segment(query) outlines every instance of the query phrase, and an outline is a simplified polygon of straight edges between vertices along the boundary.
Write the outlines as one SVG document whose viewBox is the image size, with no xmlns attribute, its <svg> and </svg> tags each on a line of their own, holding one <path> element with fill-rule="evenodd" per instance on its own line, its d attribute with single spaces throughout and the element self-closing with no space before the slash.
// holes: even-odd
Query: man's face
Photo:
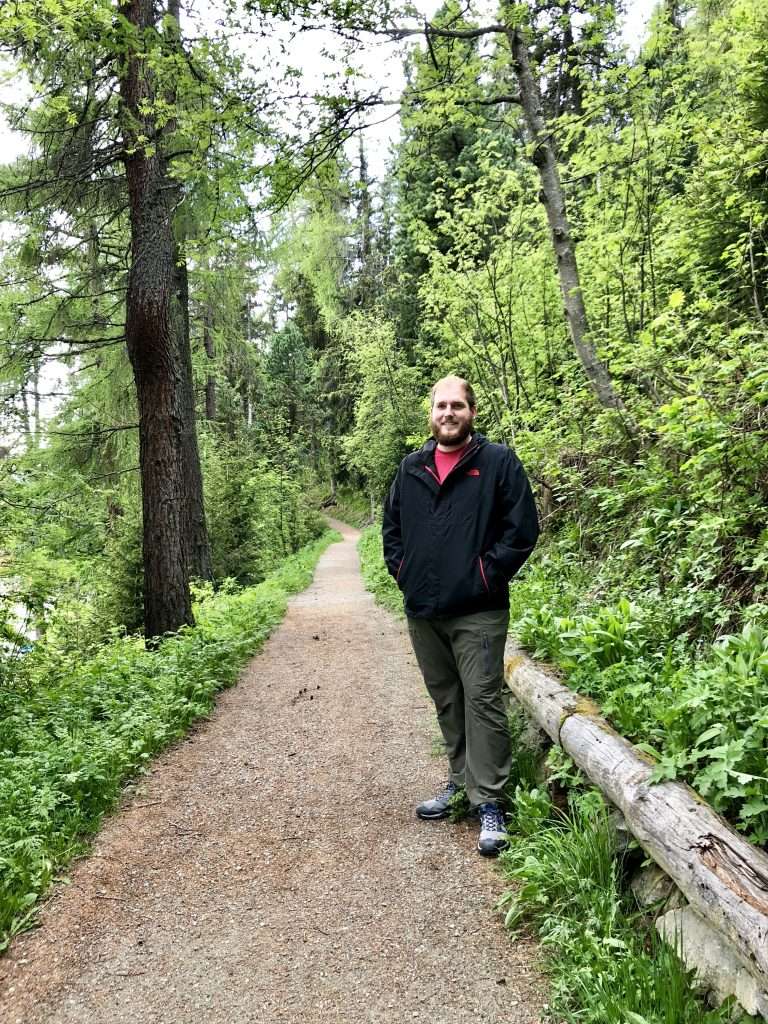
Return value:
<svg viewBox="0 0 768 1024">
<path fill-rule="evenodd" d="M 475 416 L 475 410 L 469 407 L 463 385 L 456 383 L 439 384 L 434 396 L 431 412 L 431 426 L 433 435 L 439 444 L 448 447 L 455 447 L 464 443 L 470 434 Z"/>
</svg>

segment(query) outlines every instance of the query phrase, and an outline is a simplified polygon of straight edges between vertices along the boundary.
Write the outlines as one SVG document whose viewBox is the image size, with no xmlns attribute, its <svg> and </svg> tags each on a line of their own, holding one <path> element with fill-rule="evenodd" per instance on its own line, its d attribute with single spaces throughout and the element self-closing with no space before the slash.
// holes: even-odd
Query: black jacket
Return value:
<svg viewBox="0 0 768 1024">
<path fill-rule="evenodd" d="M 385 502 L 383 522 L 384 557 L 388 568 L 403 592 L 406 615 L 416 618 L 446 618 L 487 610 L 503 609 L 509 606 L 508 583 L 532 552 L 539 534 L 537 512 L 529 483 L 519 460 L 508 447 L 490 442 L 476 432 L 463 456 L 440 486 L 433 461 L 436 443 L 433 439 L 403 460 Z"/>
</svg>

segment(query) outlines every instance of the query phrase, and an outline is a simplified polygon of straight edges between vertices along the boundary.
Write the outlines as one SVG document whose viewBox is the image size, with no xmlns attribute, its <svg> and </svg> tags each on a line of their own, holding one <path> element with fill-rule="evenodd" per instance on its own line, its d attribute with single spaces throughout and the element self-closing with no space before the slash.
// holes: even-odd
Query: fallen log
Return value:
<svg viewBox="0 0 768 1024">
<path fill-rule="evenodd" d="M 729 827 L 689 786 L 678 782 L 650 783 L 654 761 L 625 740 L 600 716 L 596 706 L 544 672 L 512 648 L 506 661 L 506 683 L 528 714 L 565 751 L 624 816 L 627 826 L 646 852 L 673 880 L 692 907 L 723 935 L 745 969 L 757 980 L 760 994 L 755 1009 L 768 1018 L 768 857 Z"/>
</svg>

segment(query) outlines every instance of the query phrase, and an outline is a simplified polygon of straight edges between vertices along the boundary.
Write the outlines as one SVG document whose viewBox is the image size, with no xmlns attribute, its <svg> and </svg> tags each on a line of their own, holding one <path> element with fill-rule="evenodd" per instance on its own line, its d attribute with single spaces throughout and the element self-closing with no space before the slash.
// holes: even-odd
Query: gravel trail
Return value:
<svg viewBox="0 0 768 1024">
<path fill-rule="evenodd" d="M 535 948 L 529 940 L 510 942 L 492 905 L 502 886 L 495 869 L 475 853 L 476 824 L 420 823 L 412 807 L 444 779 L 444 764 L 430 754 L 436 726 L 403 626 L 374 603 L 359 579 L 355 530 L 336 523 L 344 539 L 323 554 L 312 586 L 291 600 L 287 616 L 234 688 L 222 695 L 213 716 L 158 761 L 100 833 L 89 856 L 74 865 L 41 914 L 41 928 L 18 938 L 0 964 L 0 1021 L 4 1024 L 241 1024 L 278 1021 L 293 1024 L 475 1024 L 532 1024 L 539 1021 L 545 990 L 535 964 Z"/>
</svg>

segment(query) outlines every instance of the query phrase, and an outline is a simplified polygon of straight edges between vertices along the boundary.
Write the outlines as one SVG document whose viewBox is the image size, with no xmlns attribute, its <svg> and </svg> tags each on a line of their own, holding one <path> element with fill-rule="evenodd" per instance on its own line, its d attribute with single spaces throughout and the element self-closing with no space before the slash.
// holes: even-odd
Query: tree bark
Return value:
<svg viewBox="0 0 768 1024">
<path fill-rule="evenodd" d="M 197 542 L 189 526 L 202 508 L 202 490 L 194 420 L 194 400 L 186 316 L 186 279 L 178 271 L 178 249 L 173 228 L 175 186 L 169 181 L 162 153 L 162 141 L 152 112 L 155 96 L 153 77 L 144 53 L 144 41 L 155 28 L 154 0 L 124 0 L 119 11 L 137 31 L 137 36 L 128 36 L 128 54 L 117 58 L 124 121 L 123 142 L 131 227 L 131 256 L 126 299 L 126 343 L 136 383 L 139 414 L 140 462 L 142 493 L 145 633 L 155 637 L 193 622 L 189 581 Z M 190 492 L 198 490 L 191 505 Z"/>
<path fill-rule="evenodd" d="M 178 306 L 181 311 L 183 335 L 181 347 L 182 395 L 184 403 L 184 428 L 182 437 L 183 445 L 182 450 L 185 494 L 184 507 L 186 521 L 184 534 L 186 543 L 187 561 L 190 576 L 198 579 L 211 580 L 213 575 L 204 504 L 203 483 L 197 438 L 194 381 L 191 352 L 189 312 L 188 275 L 186 261 L 179 253 L 176 245 L 175 279 Z M 176 196 L 180 193 L 177 187 Z"/>
<path fill-rule="evenodd" d="M 541 197 L 547 215 L 557 266 L 566 319 L 573 344 L 588 380 L 600 404 L 605 408 L 620 412 L 626 417 L 626 407 L 614 387 L 608 372 L 588 338 L 589 326 L 580 281 L 578 266 L 553 142 L 544 118 L 541 92 L 531 69 L 526 42 L 521 28 L 511 28 L 506 32 L 520 91 L 520 101 L 527 129 L 534 147 L 532 158 L 539 173 L 542 188 Z"/>
<path fill-rule="evenodd" d="M 726 937 L 745 969 L 757 980 L 763 992 L 768 992 L 768 856 L 732 830 L 689 786 L 675 782 L 651 784 L 652 760 L 615 732 L 599 714 L 596 706 L 515 653 L 506 659 L 506 682 L 531 718 L 562 748 L 622 813 L 628 826 L 643 848 L 672 879 L 698 913 Z"/>
<path fill-rule="evenodd" d="M 358 211 L 359 233 L 358 253 L 359 263 L 359 275 L 357 291 L 357 304 L 362 308 L 368 308 L 373 299 L 373 276 L 371 264 L 371 211 L 370 180 L 368 174 L 368 166 L 362 133 L 359 140 L 359 198 Z"/>
<path fill-rule="evenodd" d="M 32 371 L 30 379 L 33 392 L 34 439 L 34 446 L 36 449 L 40 447 L 40 443 L 42 428 L 41 415 L 40 376 L 41 360 L 35 359 L 32 365 Z"/>
<path fill-rule="evenodd" d="M 22 429 L 27 450 L 31 450 L 34 446 L 34 437 L 31 426 L 31 420 L 29 408 L 29 403 L 28 380 L 23 378 L 21 393 L 21 413 Z"/>
<path fill-rule="evenodd" d="M 185 255 L 179 251 L 179 231 L 172 225 L 176 246 L 175 281 L 185 337 L 181 346 L 185 419 L 183 446 L 186 527 L 185 532 L 188 568 L 191 576 L 199 579 L 210 580 L 214 577 L 205 514 L 202 474 L 197 440 L 193 369 L 192 365 L 189 308 L 188 270 Z M 167 0 L 168 19 L 165 25 L 165 40 L 170 51 L 180 53 L 182 49 L 179 0 Z M 166 144 L 159 146 L 162 173 L 172 191 L 174 211 L 183 200 L 181 185 L 168 174 Z M 163 139 L 169 142 L 176 129 L 176 118 L 170 118 L 162 133 Z M 170 89 L 165 97 L 172 108 L 177 102 L 176 89 Z"/>
<path fill-rule="evenodd" d="M 208 421 L 215 421 L 217 416 L 217 403 L 216 380 L 215 375 L 209 371 L 206 377 L 205 400 L 205 416 Z M 215 344 L 213 334 L 213 314 L 209 304 L 205 309 L 203 327 L 203 342 L 206 355 L 209 361 L 213 362 L 215 358 Z"/>
</svg>

